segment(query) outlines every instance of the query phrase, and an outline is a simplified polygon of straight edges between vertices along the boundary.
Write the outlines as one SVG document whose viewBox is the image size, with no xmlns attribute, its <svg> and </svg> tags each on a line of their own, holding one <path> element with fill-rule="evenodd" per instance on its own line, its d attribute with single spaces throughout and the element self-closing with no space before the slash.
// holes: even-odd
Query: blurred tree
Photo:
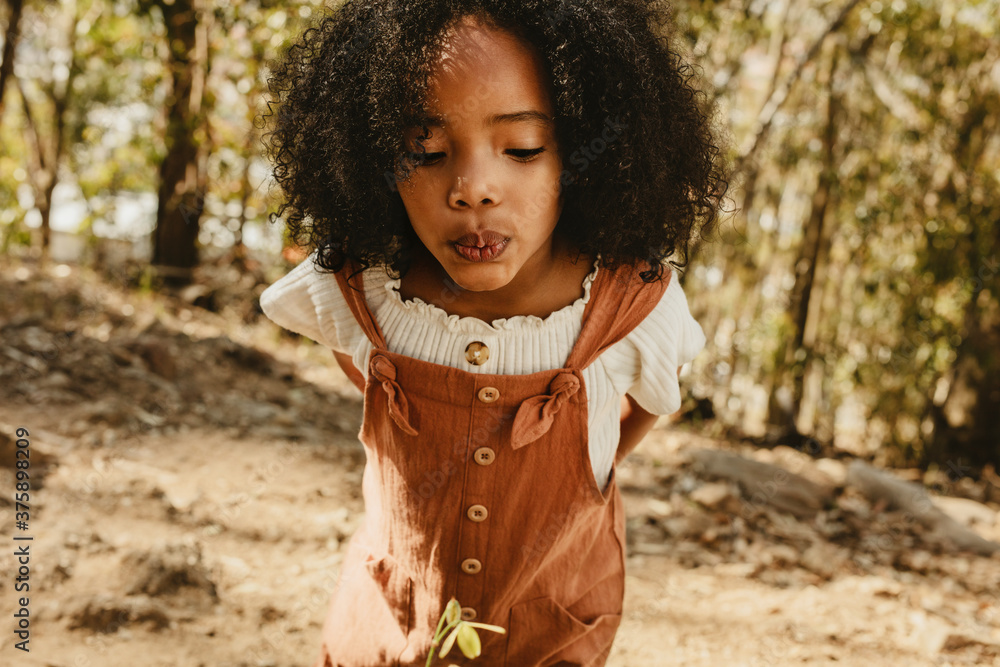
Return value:
<svg viewBox="0 0 1000 667">
<path fill-rule="evenodd" d="M 813 192 L 810 213 L 804 225 L 803 238 L 792 264 L 795 280 L 789 296 L 788 312 L 789 331 L 783 356 L 779 362 L 768 408 L 768 423 L 778 429 L 774 438 L 797 446 L 801 445 L 803 399 L 806 370 L 815 360 L 815 336 L 817 325 L 818 305 L 813 296 L 818 268 L 828 246 L 830 231 L 824 229 L 836 180 L 835 145 L 838 99 L 835 90 L 835 77 L 839 40 L 826 39 L 829 53 L 824 59 L 829 63 L 817 83 L 826 86 L 826 114 L 825 127 L 822 133 L 822 155 L 817 184 Z M 802 423 L 802 430 L 811 433 L 812 428 Z"/>
<path fill-rule="evenodd" d="M 998 274 L 995 258 L 1000 252 L 998 221 L 1000 194 L 1000 137 L 997 125 L 1000 52 L 996 38 L 1000 21 L 996 2 L 948 3 L 937 6 L 898 3 L 863 15 L 863 27 L 874 39 L 870 62 L 856 63 L 855 90 L 855 124 L 859 135 L 846 159 L 851 207 L 840 214 L 847 221 L 853 212 L 864 235 L 860 279 L 865 288 L 859 305 L 867 311 L 854 335 L 876 353 L 858 361 L 859 378 L 870 397 L 872 420 L 885 425 L 884 440 L 895 458 L 923 465 L 931 463 L 952 466 L 1000 461 L 1000 422 L 994 414 L 998 399 Z"/>
<path fill-rule="evenodd" d="M 908 464 L 970 465 L 998 460 L 1000 350 L 1000 203 L 1000 0 L 909 2 L 902 0 L 692 0 L 677 3 L 678 42 L 704 71 L 706 87 L 732 131 L 740 211 L 717 228 L 719 243 L 698 243 L 684 281 L 695 313 L 709 336 L 711 349 L 694 361 L 694 387 L 713 400 L 719 423 L 755 437 L 789 435 L 801 445 L 810 439 Z M 243 260 L 243 242 L 266 235 L 268 168 L 259 151 L 262 91 L 266 88 L 267 64 L 317 11 L 310 0 L 68 0 L 58 3 L 24 3 L 16 63 L 11 55 L 5 109 L 0 127 L 0 220 L 6 241 L 30 208 L 46 216 L 55 181 L 78 185 L 91 223 L 109 224 L 120 201 L 156 197 L 155 262 L 177 282 L 185 282 L 201 255 L 226 264 Z"/>
<path fill-rule="evenodd" d="M 35 207 L 40 214 L 42 259 L 47 257 L 50 244 L 50 218 L 53 192 L 58 182 L 60 169 L 67 142 L 66 127 L 74 93 L 73 83 L 81 68 L 77 53 L 77 25 L 80 19 L 80 7 L 75 0 L 63 0 L 63 13 L 57 14 L 50 8 L 44 8 L 62 19 L 49 22 L 35 22 L 47 35 L 48 47 L 43 57 L 49 58 L 48 77 L 33 77 L 32 84 L 43 99 L 32 103 L 24 81 L 15 76 L 22 104 L 27 157 L 27 175 L 34 197 Z M 45 112 L 38 112 L 37 107 L 45 108 Z"/>
<path fill-rule="evenodd" d="M 945 285 L 958 282 L 959 300 L 964 301 L 955 328 L 960 341 L 954 351 L 956 360 L 937 378 L 931 409 L 934 428 L 927 444 L 926 459 L 955 468 L 963 461 L 976 466 L 1000 462 L 1000 416 L 996 413 L 1000 402 L 1000 311 L 997 286 L 1000 281 L 1000 191 L 997 174 L 1000 108 L 1000 90 L 988 72 L 995 72 L 1000 65 L 995 43 L 978 63 L 968 63 L 970 74 L 957 94 L 962 103 L 948 115 L 955 128 L 951 143 L 952 162 L 938 194 L 935 206 L 951 224 L 938 225 L 932 234 L 925 260 Z"/>
<path fill-rule="evenodd" d="M 20 18 L 23 8 L 23 0 L 7 0 L 8 12 L 7 23 L 4 34 L 4 44 L 0 64 L 0 119 L 3 115 L 3 102 L 7 81 L 13 71 L 16 44 L 18 39 Z"/>
<path fill-rule="evenodd" d="M 714 290 L 703 321 L 716 353 L 702 356 L 699 386 L 712 392 L 720 416 L 757 434 L 770 420 L 775 436 L 795 430 L 864 454 L 879 449 L 878 456 L 906 464 L 1000 462 L 1000 421 L 993 412 L 1000 401 L 1000 317 L 997 304 L 1000 245 L 1000 150 L 998 94 L 1000 87 L 1000 3 L 993 1 L 922 3 L 892 1 L 808 3 L 803 0 L 689 3 L 678 14 L 683 32 L 717 90 L 738 144 L 749 147 L 733 157 L 740 168 L 742 209 L 730 228 L 720 229 L 720 244 L 703 244 L 688 284 L 698 311 L 698 290 Z M 831 91 L 815 47 L 833 31 L 845 41 Z M 773 388 L 786 387 L 783 401 Z"/>
<path fill-rule="evenodd" d="M 86 212 L 80 231 L 91 234 L 91 241 L 96 247 L 95 257 L 103 261 L 102 244 L 97 241 L 97 235 L 139 239 L 147 229 L 152 229 L 152 221 L 133 218 L 118 225 L 119 212 L 149 193 L 155 193 L 158 184 L 156 169 L 166 153 L 162 146 L 165 124 L 162 114 L 170 83 L 165 77 L 166 45 L 162 38 L 165 28 L 136 13 L 134 4 L 126 0 L 79 0 L 92 5 L 78 27 L 78 59 L 85 65 L 74 81 L 77 94 L 76 112 L 70 116 L 68 131 L 72 148 L 67 154 L 68 177 L 75 178 Z"/>
<path fill-rule="evenodd" d="M 197 243 L 200 220 L 205 201 L 206 177 L 204 144 L 206 116 L 203 106 L 208 59 L 208 41 L 205 14 L 197 0 L 139 0 L 140 9 L 146 12 L 159 11 L 165 26 L 168 49 L 168 64 L 172 86 L 167 105 L 166 155 L 161 163 L 156 226 L 154 231 L 152 264 L 167 283 L 181 285 L 189 283 L 198 260 Z"/>
<path fill-rule="evenodd" d="M 273 234 L 267 222 L 266 162 L 261 154 L 256 121 L 268 62 L 314 11 L 307 0 L 220 2 L 202 2 L 194 8 L 199 15 L 197 34 L 203 33 L 201 96 L 192 92 L 190 101 L 200 100 L 200 114 L 191 117 L 190 140 L 172 140 L 185 128 L 171 121 L 171 108 L 179 106 L 174 92 L 174 70 L 182 67 L 186 52 L 172 65 L 167 22 L 157 2 L 133 0 L 77 0 L 72 3 L 27 5 L 20 23 L 22 36 L 17 66 L 41 144 L 49 146 L 54 118 L 41 85 L 51 85 L 53 73 L 65 74 L 67 53 L 64 35 L 71 8 L 80 16 L 75 34 L 73 77 L 63 119 L 62 143 L 57 163 L 31 147 L 33 139 L 15 85 L 8 86 L 8 108 L 0 128 L 0 221 L 5 247 L 13 240 L 24 243 L 26 211 L 35 219 L 47 214 L 45 188 L 35 196 L 27 163 L 52 165 L 60 178 L 51 184 L 57 195 L 73 199 L 73 208 L 83 203 L 84 217 L 80 230 L 140 240 L 155 223 L 136 216 L 146 205 L 144 195 L 152 192 L 165 211 L 170 198 L 158 196 L 165 177 L 178 172 L 167 168 L 184 147 L 197 144 L 196 198 L 174 206 L 174 220 L 198 216 L 198 225 L 184 230 L 189 257 L 208 247 L 221 250 L 240 243 L 249 229 L 255 241 Z M 170 30 L 181 30 L 176 16 Z"/>
</svg>

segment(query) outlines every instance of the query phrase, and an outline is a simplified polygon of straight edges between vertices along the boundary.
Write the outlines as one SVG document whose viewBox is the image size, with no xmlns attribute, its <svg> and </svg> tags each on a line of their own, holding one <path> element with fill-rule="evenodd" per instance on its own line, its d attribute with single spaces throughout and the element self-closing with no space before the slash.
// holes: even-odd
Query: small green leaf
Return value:
<svg viewBox="0 0 1000 667">
<path fill-rule="evenodd" d="M 446 607 L 445 613 L 446 615 L 446 621 L 449 625 L 459 622 L 461 615 L 461 607 L 459 602 L 455 598 L 451 598 Z"/>
<path fill-rule="evenodd" d="M 467 622 L 463 622 L 457 628 L 458 633 L 457 642 L 462 653 L 468 658 L 477 658 L 481 653 L 481 642 L 474 628 L 470 626 Z"/>
<path fill-rule="evenodd" d="M 505 628 L 499 626 L 482 623 L 467 621 L 466 624 L 472 627 L 479 628 L 502 634 L 505 634 L 506 632 Z"/>
<path fill-rule="evenodd" d="M 458 635 L 461 624 L 458 624 L 448 635 L 443 642 L 441 648 L 439 655 L 439 657 L 444 658 L 451 649 Z"/>
</svg>

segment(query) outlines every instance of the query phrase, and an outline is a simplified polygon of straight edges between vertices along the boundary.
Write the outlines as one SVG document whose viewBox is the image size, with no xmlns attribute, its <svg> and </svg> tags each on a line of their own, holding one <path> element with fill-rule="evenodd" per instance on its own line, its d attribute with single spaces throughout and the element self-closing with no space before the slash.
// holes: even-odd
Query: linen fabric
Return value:
<svg viewBox="0 0 1000 667">
<path fill-rule="evenodd" d="M 471 317 L 459 317 L 418 299 L 403 301 L 398 292 L 400 281 L 389 278 L 381 267 L 364 270 L 361 285 L 367 303 L 386 340 L 388 351 L 474 373 L 514 375 L 527 374 L 563 367 L 580 332 L 583 312 L 591 297 L 592 286 L 601 269 L 598 262 L 583 283 L 583 297 L 544 318 L 520 316 L 487 322 Z M 646 410 L 655 414 L 671 414 L 680 408 L 681 398 L 676 369 L 693 359 L 706 343 L 700 324 L 691 316 L 687 300 L 676 274 L 672 276 L 661 299 L 643 321 L 581 372 L 589 400 L 587 415 L 590 464 L 597 482 L 606 485 L 619 442 L 622 394 L 629 394 Z M 364 369 L 373 345 L 357 322 L 333 275 L 316 270 L 315 253 L 264 291 L 259 301 L 266 316 L 282 327 L 305 336 L 329 348 L 350 355 L 356 368 Z M 469 338 L 484 342 L 491 354 L 483 366 L 470 366 L 464 357 Z M 450 298 L 446 290 L 441 298 Z"/>
<path fill-rule="evenodd" d="M 467 357 L 465 370 L 393 353 L 365 297 L 362 278 L 347 267 L 335 276 L 347 304 L 373 347 L 364 364 L 364 419 L 360 434 L 367 458 L 362 484 L 366 510 L 364 522 L 351 539 L 325 623 L 316 667 L 416 667 L 425 663 L 434 630 L 448 600 L 453 596 L 463 605 L 463 618 L 502 626 L 504 635 L 481 630 L 482 655 L 473 662 L 454 651 L 447 663 L 485 667 L 604 666 L 621 619 L 625 577 L 625 518 L 613 462 L 606 486 L 599 485 L 589 464 L 587 389 L 581 372 L 646 319 L 672 281 L 644 284 L 633 266 L 598 273 L 583 314 L 581 331 L 563 367 L 526 374 L 494 374 L 470 371 L 478 358 Z"/>
</svg>

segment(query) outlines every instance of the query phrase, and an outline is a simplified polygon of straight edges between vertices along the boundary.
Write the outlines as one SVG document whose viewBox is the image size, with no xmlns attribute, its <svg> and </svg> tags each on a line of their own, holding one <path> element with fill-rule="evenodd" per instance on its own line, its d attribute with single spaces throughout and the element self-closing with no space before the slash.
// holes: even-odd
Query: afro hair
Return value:
<svg viewBox="0 0 1000 667">
<path fill-rule="evenodd" d="M 610 269 L 622 262 L 649 262 L 644 280 L 660 278 L 665 260 L 684 267 L 691 238 L 705 234 L 715 221 L 729 183 L 706 96 L 700 92 L 694 72 L 670 42 L 670 6 L 658 0 L 351 0 L 327 12 L 301 35 L 271 67 L 264 144 L 285 199 L 270 220 L 284 219 L 292 241 L 318 251 L 316 264 L 333 272 L 350 260 L 364 268 L 381 264 L 398 277 L 406 272 L 417 240 L 396 187 L 408 175 L 404 131 L 421 123 L 430 72 L 443 47 L 444 35 L 465 16 L 477 17 L 486 26 L 510 32 L 534 47 L 550 73 L 557 137 L 564 170 L 560 181 L 566 204 L 556 228 L 584 254 L 599 256 Z"/>
</svg>

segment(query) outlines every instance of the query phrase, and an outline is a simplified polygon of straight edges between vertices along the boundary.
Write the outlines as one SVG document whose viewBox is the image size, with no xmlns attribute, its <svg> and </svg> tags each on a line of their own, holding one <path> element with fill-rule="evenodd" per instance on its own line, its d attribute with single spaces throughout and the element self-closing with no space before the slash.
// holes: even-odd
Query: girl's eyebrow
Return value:
<svg viewBox="0 0 1000 667">
<path fill-rule="evenodd" d="M 484 128 L 489 129 L 504 124 L 511 124 L 524 122 L 540 126 L 544 128 L 550 127 L 553 122 L 551 117 L 539 111 L 533 110 L 525 110 L 509 113 L 491 115 L 484 120 Z M 430 128 L 435 127 L 443 129 L 447 123 L 444 117 L 437 115 L 424 116 L 423 123 Z"/>
<path fill-rule="evenodd" d="M 506 114 L 493 115 L 486 119 L 485 127 L 490 128 L 502 124 L 509 124 L 521 122 L 525 122 L 542 126 L 547 127 L 552 123 L 552 119 L 547 115 L 541 112 L 533 110 L 527 110 Z"/>
</svg>

